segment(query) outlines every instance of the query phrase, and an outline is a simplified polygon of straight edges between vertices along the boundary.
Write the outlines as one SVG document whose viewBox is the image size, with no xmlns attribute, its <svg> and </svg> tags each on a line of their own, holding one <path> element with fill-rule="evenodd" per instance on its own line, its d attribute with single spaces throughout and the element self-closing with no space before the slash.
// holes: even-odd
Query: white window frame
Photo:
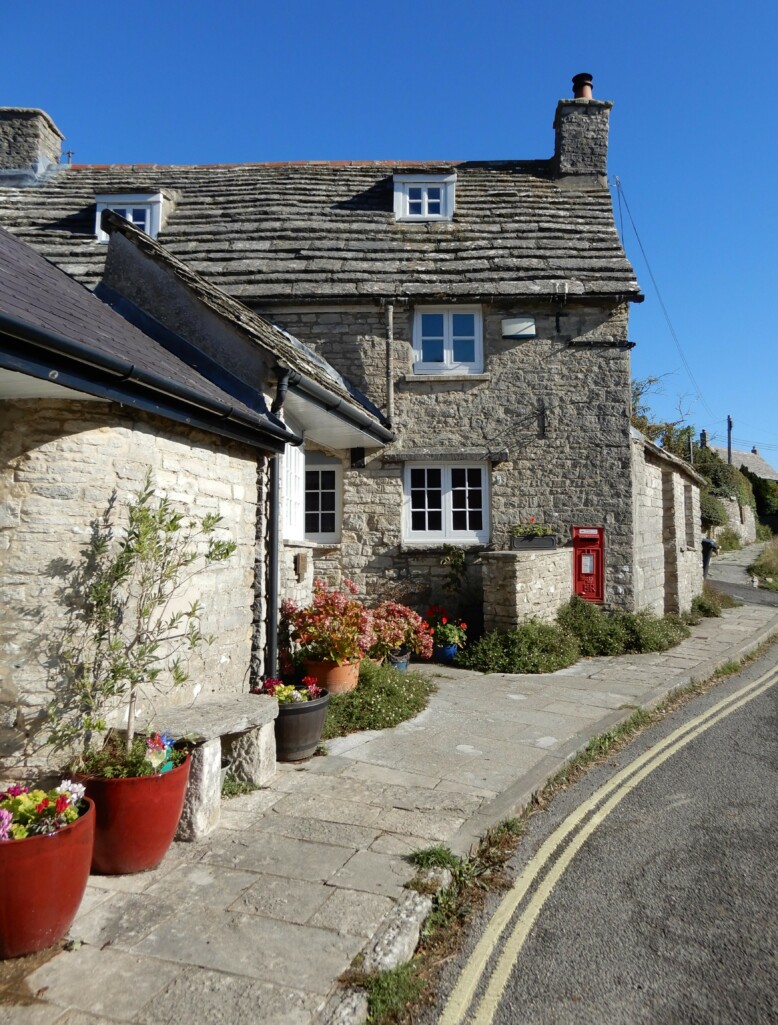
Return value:
<svg viewBox="0 0 778 1025">
<path fill-rule="evenodd" d="M 304 500 L 304 516 L 308 516 L 307 503 L 308 490 L 307 477 L 307 472 L 333 471 L 335 478 L 334 492 L 335 502 L 334 514 L 335 526 L 332 532 L 307 530 L 307 520 L 304 520 L 304 535 L 307 540 L 325 543 L 340 542 L 342 518 L 343 467 L 341 462 L 333 457 L 329 457 L 320 452 L 306 452 L 305 457 Z"/>
<path fill-rule="evenodd" d="M 396 221 L 415 221 L 419 222 L 436 221 L 451 221 L 454 215 L 455 203 L 456 174 L 423 174 L 393 175 L 394 191 L 394 212 Z M 428 191 L 430 187 L 441 189 L 441 208 L 439 213 L 428 213 Z M 410 188 L 417 188 L 421 189 L 422 213 L 410 213 Z"/>
<path fill-rule="evenodd" d="M 413 373 L 420 375 L 468 374 L 482 373 L 484 368 L 483 339 L 483 318 L 481 306 L 417 306 L 414 311 L 413 332 Z M 422 318 L 423 314 L 439 314 L 444 316 L 444 362 L 424 362 L 422 356 Z M 470 313 L 475 315 L 474 331 L 475 335 L 475 358 L 473 362 L 455 362 L 453 351 L 453 315 Z"/>
<path fill-rule="evenodd" d="M 407 462 L 404 467 L 403 482 L 403 541 L 411 543 L 433 543 L 486 544 L 490 538 L 490 473 L 488 464 L 477 462 Z M 413 469 L 441 470 L 442 496 L 442 526 L 440 530 L 414 530 L 412 526 L 411 489 L 411 473 Z M 455 530 L 453 526 L 453 502 L 452 471 L 461 469 L 468 470 L 477 469 L 481 472 L 482 516 L 482 526 L 480 530 Z"/>
<path fill-rule="evenodd" d="M 282 536 L 285 541 L 304 541 L 304 517 L 305 455 L 302 445 L 298 446 L 287 444 L 281 457 L 282 465 Z M 294 429 L 288 422 L 289 429 Z"/>
<path fill-rule="evenodd" d="M 147 211 L 147 218 L 145 232 L 151 237 L 156 239 L 161 228 L 163 197 L 162 193 L 137 193 L 133 194 L 100 194 L 96 196 L 96 213 L 95 234 L 98 242 L 106 244 L 109 240 L 109 235 L 101 229 L 101 220 L 102 212 L 107 209 L 114 210 L 127 207 L 142 208 Z"/>
</svg>

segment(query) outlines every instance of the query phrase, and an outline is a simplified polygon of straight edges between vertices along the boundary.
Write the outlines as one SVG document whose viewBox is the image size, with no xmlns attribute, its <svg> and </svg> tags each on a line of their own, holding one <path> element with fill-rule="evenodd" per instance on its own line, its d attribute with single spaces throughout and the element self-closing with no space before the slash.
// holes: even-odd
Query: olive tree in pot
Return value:
<svg viewBox="0 0 778 1025">
<path fill-rule="evenodd" d="M 172 841 L 181 813 L 189 771 L 189 757 L 185 743 L 176 745 L 167 734 L 136 735 L 137 700 L 182 684 L 188 679 L 188 656 L 213 639 L 202 635 L 200 601 L 181 607 L 182 593 L 193 576 L 204 567 L 228 559 L 235 549 L 235 543 L 215 536 L 220 517 L 187 518 L 164 496 L 156 496 L 150 470 L 136 499 L 128 504 L 124 526 L 115 525 L 115 495 L 100 520 L 93 523 L 91 537 L 63 592 L 70 616 L 54 647 L 60 677 L 57 695 L 49 708 L 49 741 L 55 749 L 68 753 L 70 771 L 82 774 L 97 811 L 93 871 L 115 874 L 145 870 L 159 864 Z M 117 716 L 125 737 L 108 728 L 108 717 Z"/>
</svg>

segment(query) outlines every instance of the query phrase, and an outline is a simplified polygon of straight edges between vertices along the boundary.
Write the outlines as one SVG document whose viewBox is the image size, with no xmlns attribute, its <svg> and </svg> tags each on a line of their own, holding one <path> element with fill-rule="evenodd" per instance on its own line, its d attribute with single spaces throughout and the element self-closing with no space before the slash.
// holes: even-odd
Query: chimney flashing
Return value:
<svg viewBox="0 0 778 1025">
<path fill-rule="evenodd" d="M 39 108 L 13 107 L 0 107 L 0 179 L 5 184 L 22 186 L 33 185 L 58 168 L 61 155 L 61 146 L 64 136 L 47 113 Z"/>
</svg>

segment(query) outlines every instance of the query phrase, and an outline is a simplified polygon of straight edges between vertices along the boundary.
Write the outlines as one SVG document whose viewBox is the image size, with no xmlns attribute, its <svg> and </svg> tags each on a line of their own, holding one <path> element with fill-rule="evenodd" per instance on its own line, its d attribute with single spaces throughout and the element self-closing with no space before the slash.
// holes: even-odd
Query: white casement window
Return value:
<svg viewBox="0 0 778 1025">
<path fill-rule="evenodd" d="M 330 542 L 338 542 L 340 535 L 342 479 L 342 468 L 339 460 L 312 452 L 306 454 L 305 469 L 305 484 L 304 515 L 305 538 L 313 541 Z"/>
<path fill-rule="evenodd" d="M 305 456 L 302 446 L 286 445 L 282 457 L 282 535 L 285 541 L 302 541 L 305 535 L 304 522 L 304 502 Z"/>
<path fill-rule="evenodd" d="M 96 221 L 95 232 L 98 242 L 108 242 L 109 236 L 102 229 L 100 223 L 102 213 L 106 208 L 116 212 L 151 237 L 156 238 L 161 227 L 163 197 L 161 193 L 141 193 L 137 194 L 102 194 L 96 196 Z"/>
<path fill-rule="evenodd" d="M 414 374 L 477 373 L 484 371 L 482 314 L 480 307 L 430 307 L 416 307 L 414 315 L 413 337 L 414 355 Z"/>
<path fill-rule="evenodd" d="M 451 221 L 454 215 L 456 174 L 435 175 L 393 175 L 395 220 L 402 221 Z"/>
<path fill-rule="evenodd" d="M 489 513 L 488 472 L 486 464 L 421 464 L 409 463 L 405 465 L 404 484 L 404 540 L 414 542 L 471 542 L 486 543 L 489 539 Z"/>
</svg>

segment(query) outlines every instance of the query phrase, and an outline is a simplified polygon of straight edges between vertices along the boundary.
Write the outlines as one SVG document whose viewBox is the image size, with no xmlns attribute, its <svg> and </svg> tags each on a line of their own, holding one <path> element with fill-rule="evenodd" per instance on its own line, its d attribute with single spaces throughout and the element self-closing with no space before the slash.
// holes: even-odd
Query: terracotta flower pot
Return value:
<svg viewBox="0 0 778 1025">
<path fill-rule="evenodd" d="M 88 795 L 95 803 L 97 816 L 92 871 L 98 874 L 112 875 L 136 873 L 154 868 L 162 861 L 173 840 L 182 811 L 192 756 L 188 755 L 182 764 L 165 773 L 148 776 L 114 779 L 92 776 L 82 777 Z"/>
<path fill-rule="evenodd" d="M 361 660 L 355 662 L 339 664 L 333 662 L 305 660 L 305 667 L 306 675 L 313 676 L 319 686 L 328 691 L 330 695 L 346 693 L 355 689 L 358 683 Z"/>
<path fill-rule="evenodd" d="M 312 700 L 300 702 L 279 702 L 279 714 L 275 721 L 276 756 L 278 761 L 286 762 L 303 760 L 312 757 L 320 741 L 329 701 L 329 693 Z"/>
<path fill-rule="evenodd" d="M 74 822 L 53 834 L 32 836 L 22 840 L 0 841 L 0 958 L 12 958 L 37 952 L 50 946 L 66 935 L 76 915 L 88 880 L 93 848 L 96 815 L 94 804 L 87 799 L 88 810 Z"/>
</svg>

